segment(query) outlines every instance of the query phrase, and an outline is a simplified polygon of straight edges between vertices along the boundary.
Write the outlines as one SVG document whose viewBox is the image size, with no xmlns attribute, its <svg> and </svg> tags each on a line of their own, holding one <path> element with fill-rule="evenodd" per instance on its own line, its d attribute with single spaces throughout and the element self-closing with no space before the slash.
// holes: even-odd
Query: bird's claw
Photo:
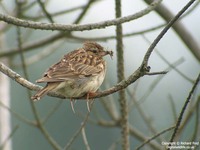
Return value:
<svg viewBox="0 0 200 150">
<path fill-rule="evenodd" d="M 70 104 L 71 102 L 71 107 L 73 112 L 75 113 L 74 104 L 76 101 L 73 99 L 71 99 Z"/>
</svg>

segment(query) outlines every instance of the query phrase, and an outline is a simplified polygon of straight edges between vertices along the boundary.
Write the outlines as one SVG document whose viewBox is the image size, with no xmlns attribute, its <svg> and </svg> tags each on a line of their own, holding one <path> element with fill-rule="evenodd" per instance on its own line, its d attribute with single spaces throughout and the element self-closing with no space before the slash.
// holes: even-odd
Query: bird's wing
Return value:
<svg viewBox="0 0 200 150">
<path fill-rule="evenodd" d="M 70 80 L 75 80 L 81 78 L 92 76 L 99 74 L 104 68 L 105 62 L 102 58 L 95 58 L 91 55 L 85 52 L 85 50 L 81 49 L 80 49 L 73 51 L 66 55 L 57 63 L 52 66 L 47 70 L 42 78 L 36 81 L 37 82 L 56 82 Z"/>
</svg>

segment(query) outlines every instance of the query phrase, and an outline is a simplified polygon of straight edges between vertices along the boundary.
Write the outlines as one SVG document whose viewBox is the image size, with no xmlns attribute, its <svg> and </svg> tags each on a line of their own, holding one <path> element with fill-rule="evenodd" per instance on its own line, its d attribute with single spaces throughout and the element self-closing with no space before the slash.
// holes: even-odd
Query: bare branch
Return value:
<svg viewBox="0 0 200 150">
<path fill-rule="evenodd" d="M 148 143 L 149 143 L 156 138 L 161 135 L 164 134 L 164 133 L 169 131 L 175 128 L 174 126 L 171 127 L 166 129 L 158 133 L 152 137 L 147 140 L 135 149 L 138 150 L 140 149 Z"/>
<path fill-rule="evenodd" d="M 28 119 L 21 115 L 16 112 L 4 104 L 0 101 L 0 106 L 2 106 L 5 110 L 6 108 L 8 112 L 9 111 L 14 117 L 23 122 L 29 125 L 34 126 L 35 126 L 35 122 L 33 121 L 28 120 Z"/>
<path fill-rule="evenodd" d="M 24 20 L 14 17 L 0 13 L 0 19 L 1 20 L 10 24 L 12 24 L 14 25 L 28 28 L 46 30 L 50 30 L 69 31 L 80 31 L 96 29 L 104 28 L 106 27 L 115 25 L 120 24 L 131 21 L 135 19 L 137 19 L 147 14 L 153 10 L 159 5 L 162 0 L 157 0 L 153 2 L 145 9 L 140 11 L 139 12 L 132 15 L 127 16 L 118 18 L 117 19 L 109 20 L 101 22 L 89 24 L 79 25 L 76 24 L 68 25 L 56 23 L 45 23 L 30 21 Z"/>
<path fill-rule="evenodd" d="M 190 92 L 189 93 L 189 94 L 183 106 L 183 108 L 182 108 L 176 124 L 176 126 L 170 140 L 170 142 L 173 142 L 179 127 L 182 121 L 183 116 L 185 112 L 189 102 L 190 102 L 190 100 L 194 92 L 197 87 L 198 84 L 200 80 L 200 72 Z"/>
<path fill-rule="evenodd" d="M 49 37 L 49 35 L 47 38 L 38 40 L 34 42 L 32 42 L 24 46 L 23 47 L 23 51 L 29 51 L 35 48 L 36 48 L 49 44 L 53 43 L 55 41 L 65 37 L 66 38 L 70 37 L 71 31 L 64 33 L 62 32 L 55 34 Z M 80 15 L 78 16 L 74 22 L 74 24 L 78 24 L 83 18 L 86 13 L 90 7 L 90 6 L 93 2 L 97 2 L 93 0 L 90 0 L 85 6 Z M 4 50 L 7 52 L 1 53 L 0 52 L 0 57 L 12 56 L 13 55 L 18 54 L 18 48 L 16 48 L 12 49 Z"/>
<path fill-rule="evenodd" d="M 129 127 L 130 132 L 129 130 L 131 136 L 135 137 L 137 140 L 142 141 L 146 141 L 147 139 L 145 135 L 141 132 L 129 124 L 130 128 Z M 119 122 L 119 120 L 111 121 L 107 121 L 101 120 L 97 122 L 98 125 L 106 127 L 120 127 Z M 156 150 L 160 150 L 161 148 L 159 144 L 158 146 L 158 144 L 154 142 L 151 142 L 150 141 L 149 146 L 153 148 L 152 149 Z"/>
<path fill-rule="evenodd" d="M 42 0 L 37 0 L 37 1 L 39 4 L 43 12 L 47 18 L 51 23 L 54 23 L 54 21 L 52 17 L 46 9 L 44 2 L 40 1 Z"/>
<path fill-rule="evenodd" d="M 63 10 L 53 13 L 51 13 L 51 16 L 55 17 L 58 16 L 68 13 L 70 13 L 74 11 L 76 11 L 83 8 L 87 6 L 87 4 L 83 4 L 85 5 L 76 6 L 76 7 L 65 10 Z M 24 16 L 23 14 L 23 18 L 31 20 L 35 20 L 42 19 L 46 16 L 43 15 L 37 16 L 36 17 L 30 16 Z"/>
<path fill-rule="evenodd" d="M 195 1 L 196 0 L 192 0 L 188 3 L 187 4 L 187 5 L 180 10 L 176 16 L 172 19 L 170 21 L 166 26 L 160 33 L 153 42 L 150 46 L 147 52 L 146 53 L 145 58 L 144 56 L 143 62 L 141 68 L 145 69 L 147 68 L 148 60 L 153 50 L 161 39 L 172 26 L 180 17 Z"/>
<path fill-rule="evenodd" d="M 14 80 L 18 83 L 27 88 L 31 90 L 39 90 L 41 87 L 34 84 L 25 79 L 15 72 L 6 66 L 2 63 L 0 61 L 0 71 L 7 75 L 9 77 Z"/>
<path fill-rule="evenodd" d="M 169 65 L 169 68 L 173 69 L 181 76 L 188 81 L 192 83 L 194 83 L 193 80 L 188 77 L 183 73 L 180 71 L 172 64 L 160 53 L 158 49 L 155 48 L 155 51 L 162 60 L 168 65 Z M 145 35 L 142 35 L 146 42 L 147 41 L 150 45 L 151 43 L 147 38 Z"/>
<path fill-rule="evenodd" d="M 122 144 L 122 149 L 124 150 L 128 150 L 130 149 L 129 134 L 128 114 L 127 100 L 125 92 L 125 90 L 120 90 L 119 93 L 119 100 L 121 116 L 120 119 L 121 130 Z M 122 24 L 118 24 L 116 27 L 116 39 L 117 45 L 116 43 L 117 57 L 117 72 L 118 82 L 119 82 L 124 79 L 125 79 L 124 60 L 123 40 L 123 33 Z M 121 0 L 115 0 L 115 14 L 116 18 L 117 18 L 121 17 Z"/>
<path fill-rule="evenodd" d="M 96 98 L 104 96 L 106 96 L 113 93 L 123 89 L 125 88 L 134 82 L 141 77 L 149 73 L 146 72 L 149 72 L 150 68 L 151 67 L 147 66 L 148 61 L 151 54 L 157 44 L 164 35 L 175 22 L 189 7 L 194 1 L 194 0 L 191 1 L 185 6 L 167 25 L 161 32 L 158 36 L 150 46 L 144 57 L 143 61 L 140 67 L 132 74 L 125 80 L 123 80 L 114 86 L 109 89 L 106 90 L 98 93 L 93 97 L 90 98 Z M 1 63 L 0 64 L 0 70 L 4 73 L 6 74 L 13 79 L 14 79 L 22 85 L 25 86 L 26 84 L 26 87 L 33 90 L 37 90 L 40 89 L 39 87 L 35 85 L 24 79 L 18 74 L 13 71 Z M 64 98 L 63 96 L 50 92 L 49 95 L 54 96 L 61 97 L 59 98 Z M 78 99 L 80 98 L 76 98 L 74 99 Z M 80 97 L 83 98 L 85 97 Z"/>
<path fill-rule="evenodd" d="M 132 75 L 129 76 L 127 80 L 123 80 L 114 86 L 104 91 L 98 93 L 93 97 L 90 98 L 97 98 L 109 95 L 120 90 L 125 88 L 131 84 L 138 79 L 146 74 L 145 72 L 141 72 L 139 67 L 139 69 L 135 71 Z M 15 72 L 6 66 L 2 63 L 0 61 L 0 71 L 7 75 L 9 77 L 17 82 L 23 86 L 31 90 L 39 90 L 43 87 L 34 84 L 25 79 Z M 54 97 L 58 97 L 64 99 L 65 97 L 54 92 L 50 92 L 47 94 Z M 79 98 L 74 98 L 77 99 L 85 99 L 85 97 L 81 97 Z"/>
<path fill-rule="evenodd" d="M 69 141 L 64 148 L 64 150 L 65 150 L 69 149 L 72 144 L 74 141 L 78 136 L 81 132 L 82 130 L 85 126 L 89 117 L 90 113 L 91 112 L 88 112 L 85 118 L 81 124 L 80 128 L 77 130 Z"/>
<path fill-rule="evenodd" d="M 200 46 L 199 44 L 195 39 L 185 27 L 180 21 L 177 21 L 176 25 L 175 23 L 173 27 L 173 28 L 178 35 L 192 53 L 195 58 L 199 61 L 200 61 Z M 171 11 L 163 4 L 162 4 L 158 6 L 155 10 L 159 15 L 167 21 L 167 22 L 171 20 L 171 18 L 173 18 L 175 17 Z M 144 0 L 148 3 L 150 3 L 153 1 L 151 0 Z M 189 1 L 191 2 L 195 2 L 195 0 L 191 0 L 193 1 Z M 199 3 L 197 0 L 197 4 Z"/>
<path fill-rule="evenodd" d="M 5 149 L 5 146 L 8 141 L 9 140 L 10 140 L 19 127 L 20 126 L 15 126 L 11 133 L 10 134 L 4 142 L 0 145 L 0 149 L 2 150 Z"/>
<path fill-rule="evenodd" d="M 148 140 L 145 134 L 144 136 L 144 133 L 142 133 L 132 126 L 130 124 L 130 134 L 138 139 L 138 140 L 143 141 L 147 141 Z M 149 145 L 153 150 L 161 150 L 161 148 L 160 144 L 159 144 L 156 142 L 150 142 Z"/>
</svg>

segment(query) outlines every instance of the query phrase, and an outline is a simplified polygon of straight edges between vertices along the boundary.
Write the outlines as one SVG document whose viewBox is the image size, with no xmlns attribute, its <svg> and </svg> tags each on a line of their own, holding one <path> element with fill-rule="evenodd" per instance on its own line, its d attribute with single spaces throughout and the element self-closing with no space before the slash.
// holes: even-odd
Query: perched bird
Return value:
<svg viewBox="0 0 200 150">
<path fill-rule="evenodd" d="M 105 50 L 103 47 L 95 42 L 88 41 L 84 43 L 82 47 L 67 54 L 57 63 L 50 67 L 44 74 L 44 76 L 36 81 L 38 83 L 47 83 L 45 87 L 38 91 L 35 95 L 30 98 L 33 100 L 38 100 L 50 91 L 53 91 L 65 96 L 66 97 L 71 99 L 71 103 L 72 109 L 74 112 L 73 100 L 78 97 L 87 96 L 87 103 L 88 109 L 90 112 L 89 105 L 89 97 L 96 92 L 102 83 L 105 77 L 106 71 L 106 63 L 103 57 L 107 55 L 113 56 L 113 52 Z"/>
</svg>

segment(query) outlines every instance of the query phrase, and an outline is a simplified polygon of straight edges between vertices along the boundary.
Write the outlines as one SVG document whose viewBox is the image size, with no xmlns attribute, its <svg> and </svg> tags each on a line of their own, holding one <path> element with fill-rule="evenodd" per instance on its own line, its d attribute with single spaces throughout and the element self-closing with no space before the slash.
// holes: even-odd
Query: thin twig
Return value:
<svg viewBox="0 0 200 150">
<path fill-rule="evenodd" d="M 61 105 L 64 101 L 58 101 L 54 107 L 53 105 L 53 107 L 42 121 L 42 124 L 45 124 L 48 120 L 56 111 Z"/>
<path fill-rule="evenodd" d="M 24 52 L 28 52 L 39 47 L 44 47 L 42 46 L 53 44 L 53 42 L 54 42 L 60 39 L 65 37 L 66 39 L 68 35 L 66 33 L 64 34 L 58 33 L 56 34 L 55 34 L 49 37 L 48 35 L 48 37 L 44 39 L 40 39 L 38 40 L 27 44 L 22 47 Z M 3 57 L 13 56 L 17 54 L 18 54 L 19 50 L 18 48 L 13 48 L 5 50 L 7 52 L 0 53 L 0 58 Z"/>
<path fill-rule="evenodd" d="M 173 28 L 182 41 L 183 41 L 188 48 L 188 50 L 190 50 L 194 57 L 199 61 L 200 61 L 200 47 L 199 43 L 190 33 L 184 25 L 179 21 L 177 21 L 176 24 L 174 24 Z M 176 18 L 172 12 L 171 12 L 169 8 L 167 8 L 164 4 L 160 4 L 155 10 L 163 19 L 167 21 L 167 22 L 171 20 L 171 18 Z M 189 4 L 188 7 L 190 7 L 196 0 L 190 0 L 188 4 Z M 145 0 L 146 3 L 150 3 L 154 0 Z M 187 6 L 186 6 L 184 11 L 188 9 Z M 181 13 L 180 11 L 179 14 Z"/>
<path fill-rule="evenodd" d="M 57 41 L 52 43 L 52 46 L 48 47 L 47 47 L 43 50 L 39 52 L 41 53 L 38 53 L 27 58 L 26 57 L 25 63 L 26 61 L 26 66 L 28 66 L 36 62 L 40 62 L 38 61 L 43 60 L 46 58 L 50 55 L 51 55 L 62 46 L 63 46 L 63 45 L 66 41 L 62 39 L 62 40 Z M 23 64 L 13 64 L 12 67 L 14 68 L 19 67 Z"/>
<path fill-rule="evenodd" d="M 191 105 L 193 106 L 189 109 L 188 109 L 187 113 L 182 122 L 182 124 L 179 128 L 179 132 L 182 133 L 183 133 L 184 128 L 186 128 L 186 124 L 189 123 L 193 116 L 194 112 L 197 108 L 200 103 L 200 96 L 199 96 L 196 102 Z"/>
<path fill-rule="evenodd" d="M 76 10 L 82 9 L 88 5 L 86 4 L 78 6 L 76 6 L 76 7 L 65 10 L 63 10 L 53 13 L 51 13 L 51 16 L 55 17 L 58 16 L 73 12 L 74 11 L 78 11 Z M 31 20 L 37 20 L 42 19 L 46 16 L 43 15 L 39 15 L 41 16 L 32 17 L 34 16 L 23 16 L 23 18 Z"/>
<path fill-rule="evenodd" d="M 101 99 L 103 100 L 99 100 L 102 102 L 102 106 L 103 105 L 105 110 L 112 120 L 119 120 L 119 113 L 117 109 L 116 104 L 114 101 L 114 99 L 110 96 L 109 96 L 107 97 L 105 98 L 107 99 L 103 98 Z"/>
<path fill-rule="evenodd" d="M 132 100 L 133 104 L 135 104 L 136 108 L 139 113 L 141 117 L 144 121 L 145 124 L 149 129 L 152 134 L 156 134 L 157 131 L 155 127 L 154 129 L 154 127 L 151 120 L 150 119 L 145 112 L 145 110 L 143 110 L 139 103 L 136 99 L 135 94 L 135 92 L 133 91 L 131 92 L 127 87 L 127 90 L 126 90 L 128 94 Z M 157 139 L 159 140 L 160 143 L 161 141 L 161 139 Z"/>
<path fill-rule="evenodd" d="M 155 51 L 158 55 L 169 67 L 173 69 L 181 76 L 188 81 L 192 83 L 194 83 L 194 81 L 188 77 L 173 65 L 160 53 L 158 49 L 155 48 Z M 152 44 L 151 43 L 145 35 L 143 34 L 142 36 L 148 44 Z"/>
<path fill-rule="evenodd" d="M 7 138 L 8 139 L 4 139 L 6 140 L 2 143 L 1 142 L 0 149 L 1 150 L 3 150 L 4 149 L 6 144 L 8 141 L 9 140 L 13 137 L 14 133 L 16 132 L 19 127 L 18 125 L 14 127 L 14 128 Z"/>
<path fill-rule="evenodd" d="M 24 117 L 13 110 L 4 104 L 0 101 L 1 108 L 2 107 L 6 109 L 15 117 L 19 120 L 25 123 L 30 125 L 35 126 L 35 122 L 29 120 Z"/>
<path fill-rule="evenodd" d="M 187 5 L 181 9 L 175 17 L 171 19 L 164 29 L 163 29 L 153 42 L 148 49 L 143 60 L 143 62 L 141 68 L 145 70 L 146 70 L 149 58 L 152 52 L 158 43 L 167 32 L 172 26 L 181 16 L 195 1 L 196 0 L 192 0 L 188 3 L 187 4 Z"/>
<path fill-rule="evenodd" d="M 91 5 L 96 1 L 94 0 L 89 0 L 85 7 L 84 8 L 79 16 L 74 22 L 74 24 L 78 24 L 83 18 L 89 9 Z M 71 31 L 71 30 L 70 29 L 70 31 Z"/>
<path fill-rule="evenodd" d="M 60 148 L 60 147 L 56 142 L 49 134 L 45 129 L 42 124 L 38 113 L 34 104 L 33 101 L 30 100 L 31 107 L 35 118 L 36 120 L 37 126 L 38 128 L 43 134 L 54 149 L 59 150 Z M 23 72 L 26 78 L 28 79 L 28 74 L 25 62 L 24 54 L 23 53 L 22 42 L 21 35 L 21 31 L 19 27 L 17 27 L 17 37 L 18 47 L 20 51 L 20 56 L 22 63 Z M 16 0 L 16 3 L 18 7 L 18 16 L 22 15 L 21 14 L 21 3 Z M 29 90 L 27 90 L 28 96 L 31 97 L 31 91 Z"/>
<path fill-rule="evenodd" d="M 119 120 L 112 121 L 100 120 L 96 122 L 91 122 L 97 125 L 99 125 L 105 127 L 109 127 L 111 128 L 116 127 L 120 128 L 121 127 L 119 121 Z M 137 140 L 141 141 L 145 141 L 147 140 L 146 135 L 145 135 L 141 132 L 129 124 L 130 135 L 137 139 Z M 149 146 L 153 149 L 155 150 L 159 150 L 161 149 L 160 145 L 156 144 L 158 143 L 152 142 L 150 144 L 149 142 Z"/>
<path fill-rule="evenodd" d="M 175 123 L 177 119 L 176 106 L 174 100 L 171 94 L 169 94 L 168 98 L 169 96 L 170 106 L 172 107 L 169 107 L 173 110 L 172 111 L 174 121 Z"/>
<path fill-rule="evenodd" d="M 152 92 L 156 87 L 160 81 L 165 77 L 163 76 L 158 76 L 150 85 L 147 92 L 145 92 L 143 96 L 138 100 L 140 102 L 138 103 L 143 103 Z M 171 66 L 177 67 L 179 65 L 183 63 L 184 59 L 182 58 L 179 59 L 170 65 Z M 164 70 L 169 72 L 173 69 L 171 67 L 168 67 Z"/>
<path fill-rule="evenodd" d="M 139 150 L 140 149 L 144 146 L 149 143 L 153 140 L 166 132 L 167 132 L 175 128 L 174 126 L 171 127 L 166 129 L 156 134 L 152 137 L 147 140 L 135 149 L 135 150 Z"/>
<path fill-rule="evenodd" d="M 130 125 L 129 124 L 130 128 L 130 135 L 131 135 L 136 138 L 140 141 L 143 141 L 141 142 L 145 141 L 149 140 L 147 139 L 147 135 L 144 135 L 144 133 L 142 133 L 138 130 L 132 126 Z M 154 150 L 161 150 L 161 148 L 160 144 L 159 144 L 156 142 L 150 142 L 149 144 L 149 148 L 150 147 Z"/>
<path fill-rule="evenodd" d="M 25 52 L 27 52 L 37 48 L 43 46 L 47 44 L 52 44 L 53 42 L 65 37 L 63 36 L 67 34 L 63 34 L 63 32 L 59 33 L 58 33 L 49 37 L 49 36 L 45 39 L 41 39 L 27 44 L 23 46 L 24 53 Z M 5 50 L 5 52 L 0 53 L 0 58 L 2 57 L 13 56 L 17 54 L 18 54 L 18 49 L 16 48 L 13 48 Z M 68 36 L 68 38 L 73 39 L 75 38 L 77 41 L 77 39 L 83 41 L 89 40 L 102 41 L 106 41 L 106 37 L 96 38 L 86 38 L 78 37 L 74 35 L 72 35 L 72 34 Z M 133 35 L 137 35 L 143 33 L 149 32 L 153 30 L 153 28 L 148 28 L 150 29 L 147 29 L 143 31 L 134 32 L 129 34 L 124 34 L 123 37 L 131 36 Z M 108 39 L 112 39 L 114 38 L 115 40 L 116 36 L 112 36 L 109 38 L 108 36 Z M 160 26 L 158 26 L 154 28 L 156 28 L 156 29 Z"/>
<path fill-rule="evenodd" d="M 29 10 L 37 4 L 37 1 L 32 1 L 34 2 L 30 2 L 29 5 L 27 5 L 22 8 L 24 12 L 27 10 Z"/>
<path fill-rule="evenodd" d="M 198 134 L 199 122 L 199 109 L 200 105 L 199 104 L 200 100 L 197 104 L 195 111 L 195 117 L 194 130 L 192 136 L 191 141 L 195 141 L 196 138 Z"/>
<path fill-rule="evenodd" d="M 170 142 L 173 142 L 177 132 L 178 132 L 179 127 L 182 121 L 183 116 L 189 103 L 192 96 L 194 92 L 197 87 L 198 84 L 200 80 L 200 72 L 190 92 L 189 93 L 189 94 L 184 104 L 182 109 L 181 110 L 180 114 L 177 121 L 176 126 L 170 140 Z"/>
<path fill-rule="evenodd" d="M 82 130 L 82 128 L 84 128 L 86 124 L 90 114 L 90 112 L 88 112 L 85 118 L 81 124 L 80 128 L 76 131 L 69 141 L 64 148 L 64 150 L 68 150 L 72 144 L 81 132 Z"/>
<path fill-rule="evenodd" d="M 40 0 L 38 0 L 36 1 L 40 4 L 39 5 L 41 8 L 43 12 L 47 18 L 51 23 L 54 23 L 54 21 L 52 17 L 47 10 L 45 6 L 45 3 Z"/>
</svg>

